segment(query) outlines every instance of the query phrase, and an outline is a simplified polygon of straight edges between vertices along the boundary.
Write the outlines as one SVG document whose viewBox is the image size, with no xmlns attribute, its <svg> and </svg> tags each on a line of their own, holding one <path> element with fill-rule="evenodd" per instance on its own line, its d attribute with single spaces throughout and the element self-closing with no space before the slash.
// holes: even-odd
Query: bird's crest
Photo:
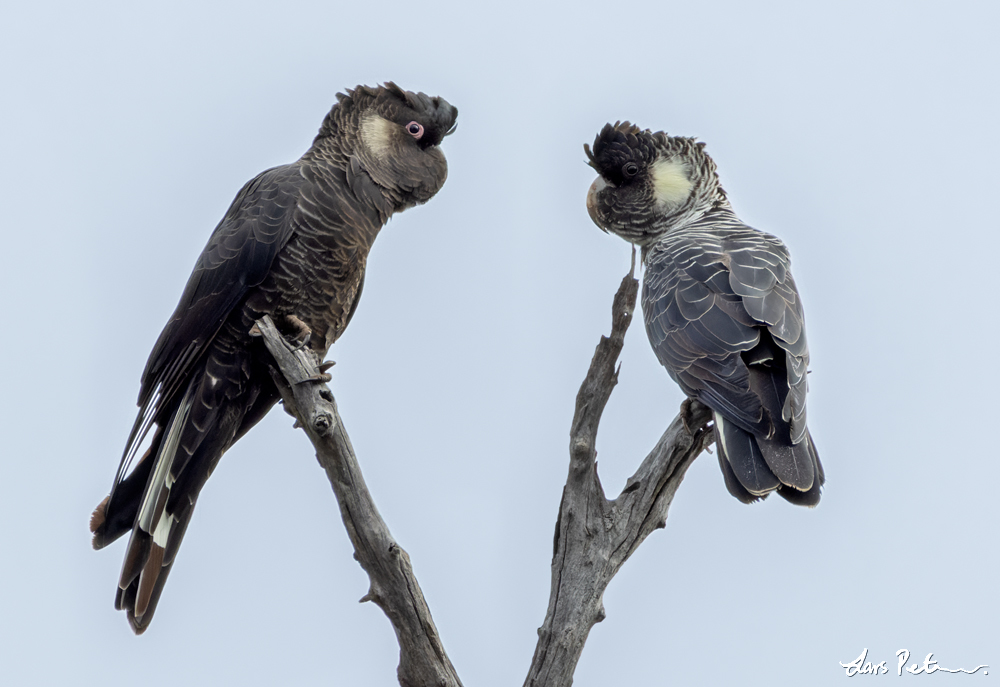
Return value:
<svg viewBox="0 0 1000 687">
<path fill-rule="evenodd" d="M 649 129 L 643 130 L 627 121 L 620 121 L 613 124 L 607 123 L 596 137 L 592 149 L 588 144 L 583 145 L 588 159 L 588 165 L 604 176 L 615 177 L 623 165 L 629 161 L 644 165 L 652 163 L 658 155 L 656 144 L 659 138 L 666 139 L 666 135 L 661 132 L 654 134 Z"/>
</svg>

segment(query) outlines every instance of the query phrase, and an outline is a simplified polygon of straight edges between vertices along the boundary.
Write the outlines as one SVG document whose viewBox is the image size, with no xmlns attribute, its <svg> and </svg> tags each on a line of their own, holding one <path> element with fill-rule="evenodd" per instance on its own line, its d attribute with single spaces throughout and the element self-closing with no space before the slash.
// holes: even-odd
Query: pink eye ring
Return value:
<svg viewBox="0 0 1000 687">
<path fill-rule="evenodd" d="M 408 133 L 418 140 L 423 136 L 424 132 L 424 127 L 419 123 L 415 121 L 411 121 L 405 128 Z"/>
</svg>

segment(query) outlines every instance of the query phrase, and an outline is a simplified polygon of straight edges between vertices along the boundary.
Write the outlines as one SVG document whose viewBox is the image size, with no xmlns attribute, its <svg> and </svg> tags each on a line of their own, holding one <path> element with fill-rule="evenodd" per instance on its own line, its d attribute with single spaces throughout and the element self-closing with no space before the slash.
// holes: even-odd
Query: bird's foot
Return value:
<svg viewBox="0 0 1000 687">
<path fill-rule="evenodd" d="M 316 381 L 320 381 L 324 383 L 329 383 L 332 379 L 332 375 L 327 372 L 335 365 L 335 361 L 331 361 L 327 360 L 319 364 L 319 368 L 320 374 L 315 376 Z"/>
<path fill-rule="evenodd" d="M 283 323 L 290 332 L 289 343 L 294 344 L 293 352 L 301 349 L 306 346 L 310 342 L 312 331 L 310 327 L 303 321 L 295 315 L 286 315 L 283 319 Z"/>
<path fill-rule="evenodd" d="M 332 381 L 332 375 L 326 371 L 330 369 L 335 365 L 335 361 L 326 361 L 318 363 L 318 371 L 317 373 L 299 380 L 297 383 L 317 382 L 328 383 Z"/>
<path fill-rule="evenodd" d="M 332 379 L 332 375 L 328 373 L 324 372 L 319 372 L 319 373 L 312 375 L 301 380 L 297 383 L 302 384 L 300 383 L 314 382 L 329 383 Z"/>
<path fill-rule="evenodd" d="M 682 403 L 680 409 L 680 416 L 685 429 L 689 434 L 693 434 L 700 429 L 708 424 L 712 416 L 709 408 L 697 400 L 692 398 L 687 398 Z"/>
</svg>

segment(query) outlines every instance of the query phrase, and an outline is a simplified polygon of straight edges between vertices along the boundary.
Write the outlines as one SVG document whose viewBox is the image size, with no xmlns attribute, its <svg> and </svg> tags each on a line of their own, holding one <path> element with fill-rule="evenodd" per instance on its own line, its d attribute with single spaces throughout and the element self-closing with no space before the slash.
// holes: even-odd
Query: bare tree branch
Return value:
<svg viewBox="0 0 1000 687">
<path fill-rule="evenodd" d="M 664 527 L 672 499 L 692 461 L 713 441 L 710 410 L 695 401 L 688 401 L 614 501 L 606 499 L 596 467 L 596 438 L 600 420 L 618 378 L 617 362 L 634 312 L 638 289 L 633 266 L 614 297 L 611 337 L 602 337 L 577 398 L 570 439 L 570 465 L 556 523 L 550 600 L 525 687 L 568 687 L 592 626 L 606 617 L 602 601 L 605 588 L 624 563 L 653 530 Z M 405 687 L 430 686 L 461 687 L 461 683 L 445 652 L 405 551 L 394 541 L 369 494 L 323 372 L 309 349 L 293 350 L 267 316 L 256 324 L 280 370 L 271 368 L 286 408 L 306 431 L 335 492 L 357 559 L 370 578 L 370 590 L 361 601 L 371 600 L 381 607 L 393 624 L 400 647 L 399 683 Z"/>
<path fill-rule="evenodd" d="M 587 375 L 578 393 L 570 438 L 570 466 L 556 525 L 550 599 L 525 687 L 569 687 L 591 627 L 604 619 L 603 592 L 626 560 L 654 529 L 665 527 L 668 508 L 690 464 L 714 439 L 708 427 L 711 411 L 696 401 L 685 401 L 680 412 L 615 500 L 607 501 L 596 470 L 596 436 L 602 413 L 619 376 L 615 366 L 636 304 L 638 283 L 634 276 L 634 267 L 624 279 L 614 299 L 611 337 L 601 337 Z"/>
<path fill-rule="evenodd" d="M 402 687 L 461 687 L 461 682 L 445 651 L 411 566 L 408 554 L 396 543 L 379 513 L 366 486 L 354 452 L 339 415 L 333 395 L 326 383 L 330 378 L 322 370 L 312 351 L 305 346 L 294 351 L 277 330 L 270 318 L 266 316 L 256 324 L 279 369 L 271 370 L 287 410 L 297 418 L 297 426 L 302 426 L 316 450 L 319 463 L 326 472 L 339 504 L 343 521 L 355 550 L 355 557 L 370 578 L 370 590 L 361 600 L 374 602 L 383 610 L 393 625 L 400 647 L 400 663 L 396 672 Z"/>
</svg>

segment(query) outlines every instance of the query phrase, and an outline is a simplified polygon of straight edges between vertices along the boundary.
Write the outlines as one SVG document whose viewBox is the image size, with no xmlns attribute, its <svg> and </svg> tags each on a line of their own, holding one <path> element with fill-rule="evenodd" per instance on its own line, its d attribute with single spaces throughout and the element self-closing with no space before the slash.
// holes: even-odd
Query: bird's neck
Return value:
<svg viewBox="0 0 1000 687">
<path fill-rule="evenodd" d="M 336 137 L 317 139 L 301 160 L 304 166 L 327 172 L 322 176 L 337 179 L 336 185 L 352 196 L 346 199 L 353 208 L 362 207 L 377 214 L 380 218 L 379 225 L 384 225 L 391 215 L 408 207 L 398 190 L 384 188 L 376 182 L 366 168 L 358 151 L 352 150 Z"/>
<path fill-rule="evenodd" d="M 717 192 L 709 196 L 699 199 L 692 205 L 686 208 L 681 212 L 667 220 L 668 229 L 660 234 L 661 236 L 666 234 L 684 230 L 692 226 L 700 224 L 709 219 L 718 218 L 729 215 L 736 217 L 732 207 L 722 189 L 718 188 Z M 650 243 L 654 243 L 659 239 L 653 239 Z"/>
</svg>

